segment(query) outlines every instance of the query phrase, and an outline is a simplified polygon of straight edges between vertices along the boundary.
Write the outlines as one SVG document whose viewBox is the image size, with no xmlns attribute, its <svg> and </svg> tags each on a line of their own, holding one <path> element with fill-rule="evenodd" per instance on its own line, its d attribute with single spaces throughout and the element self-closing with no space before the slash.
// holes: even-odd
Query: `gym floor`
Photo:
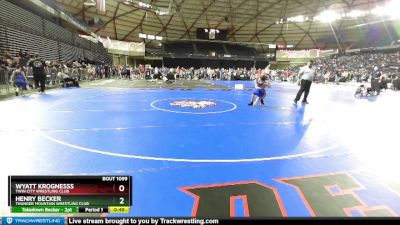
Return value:
<svg viewBox="0 0 400 225">
<path fill-rule="evenodd" d="M 0 124 L 1 156 L 0 215 L 10 214 L 7 205 L 7 175 L 133 175 L 133 205 L 129 216 L 203 216 L 232 217 L 363 216 L 400 216 L 400 188 L 399 139 L 398 128 L 400 124 L 399 92 L 385 91 L 379 96 L 354 98 L 355 86 L 312 84 L 308 105 L 294 105 L 292 101 L 298 89 L 294 84 L 274 83 L 272 88 L 267 90 L 266 106 L 247 106 L 252 93 L 252 82 L 242 81 L 214 81 L 212 85 L 229 86 L 232 90 L 222 89 L 196 88 L 189 90 L 110 88 L 103 87 L 53 90 L 44 95 L 36 94 L 0 102 Z M 206 108 L 190 108 L 171 106 L 171 102 L 184 100 L 206 100 L 217 104 Z M 234 84 L 244 84 L 245 91 L 233 90 Z"/>
</svg>

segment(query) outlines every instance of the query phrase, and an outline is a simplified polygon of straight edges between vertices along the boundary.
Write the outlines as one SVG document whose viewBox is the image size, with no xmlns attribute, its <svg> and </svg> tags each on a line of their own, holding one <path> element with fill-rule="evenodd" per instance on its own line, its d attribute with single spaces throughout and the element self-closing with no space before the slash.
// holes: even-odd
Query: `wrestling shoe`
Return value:
<svg viewBox="0 0 400 225">
<path fill-rule="evenodd" d="M 247 105 L 252 106 L 253 104 L 253 102 L 251 102 Z"/>
<path fill-rule="evenodd" d="M 264 105 L 264 101 L 265 100 L 261 99 L 260 102 L 263 107 Z"/>
</svg>

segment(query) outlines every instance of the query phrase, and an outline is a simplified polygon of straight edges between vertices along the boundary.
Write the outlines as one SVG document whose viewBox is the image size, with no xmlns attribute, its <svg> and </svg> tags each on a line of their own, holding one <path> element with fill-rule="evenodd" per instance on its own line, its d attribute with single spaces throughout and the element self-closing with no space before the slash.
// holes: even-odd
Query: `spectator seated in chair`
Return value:
<svg viewBox="0 0 400 225">
<path fill-rule="evenodd" d="M 161 73 L 156 73 L 153 75 L 153 79 L 159 80 L 163 78 L 162 77 Z"/>
<path fill-rule="evenodd" d="M 173 83 L 175 82 L 175 78 L 174 74 L 170 71 L 171 72 L 168 72 L 166 76 L 163 77 L 164 82 L 167 83 Z"/>
<path fill-rule="evenodd" d="M 61 81 L 62 85 L 64 88 L 69 87 L 79 87 L 79 81 L 77 76 L 73 77 L 70 76 L 64 73 L 60 72 L 59 72 L 57 76 L 60 81 Z"/>
</svg>

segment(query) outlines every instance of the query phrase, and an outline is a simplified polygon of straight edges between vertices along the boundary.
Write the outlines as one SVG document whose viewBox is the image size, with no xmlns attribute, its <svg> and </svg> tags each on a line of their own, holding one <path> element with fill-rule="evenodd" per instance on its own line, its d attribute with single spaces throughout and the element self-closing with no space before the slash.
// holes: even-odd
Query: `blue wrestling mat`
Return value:
<svg viewBox="0 0 400 225">
<path fill-rule="evenodd" d="M 266 105 L 253 107 L 247 105 L 253 91 L 217 90 L 198 89 L 183 90 L 88 89 L 66 89 L 51 91 L 45 95 L 37 95 L 0 102 L 0 137 L 2 145 L 1 162 L 1 180 L 5 181 L 8 175 L 133 175 L 133 204 L 129 216 L 214 216 L 223 217 L 246 216 L 391 216 L 400 214 L 400 182 L 398 158 L 398 134 L 390 129 L 399 125 L 398 93 L 386 91 L 381 96 L 358 99 L 353 97 L 355 87 L 312 85 L 308 105 L 292 105 L 298 86 L 290 84 L 273 84 L 272 88 L 267 90 Z M 239 83 L 248 88 L 254 87 L 252 82 L 220 82 L 214 83 L 231 87 Z M 2 215 L 7 213 L 5 197 L 0 203 Z M 0 188 L 2 197 L 7 195 L 6 186 Z"/>
</svg>

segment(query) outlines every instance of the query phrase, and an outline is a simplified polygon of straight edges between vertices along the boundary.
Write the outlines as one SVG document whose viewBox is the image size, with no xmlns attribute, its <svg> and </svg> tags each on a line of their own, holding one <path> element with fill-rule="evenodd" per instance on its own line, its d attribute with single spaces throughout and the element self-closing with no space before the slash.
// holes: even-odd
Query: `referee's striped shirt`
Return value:
<svg viewBox="0 0 400 225">
<path fill-rule="evenodd" d="M 309 68 L 308 66 L 305 66 L 301 68 L 299 74 L 302 74 L 301 78 L 302 80 L 306 80 L 313 81 L 313 79 L 315 72 L 314 70 Z"/>
</svg>

